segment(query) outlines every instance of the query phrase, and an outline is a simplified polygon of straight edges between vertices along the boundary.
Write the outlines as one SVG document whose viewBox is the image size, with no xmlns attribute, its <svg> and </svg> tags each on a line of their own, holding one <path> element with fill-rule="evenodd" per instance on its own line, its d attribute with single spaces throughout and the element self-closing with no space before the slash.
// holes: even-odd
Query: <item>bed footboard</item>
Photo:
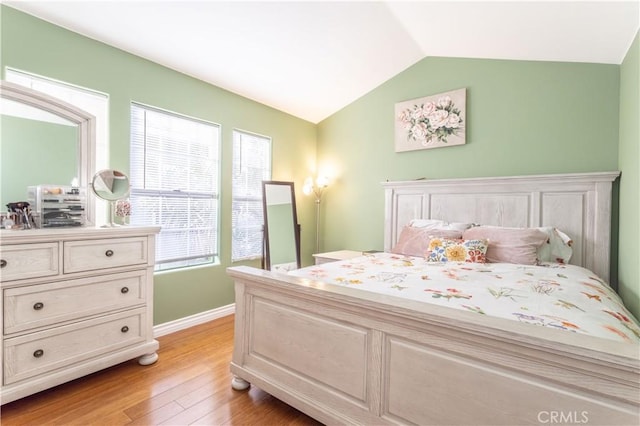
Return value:
<svg viewBox="0 0 640 426">
<path fill-rule="evenodd" d="M 568 423 L 597 424 L 638 424 L 640 419 L 640 362 L 636 346 L 493 318 L 481 318 L 476 314 L 386 297 L 246 267 L 228 269 L 235 282 L 236 299 L 235 342 L 231 371 L 237 378 L 233 388 L 249 382 L 322 422 L 329 424 L 490 424 L 495 425 Z"/>
</svg>

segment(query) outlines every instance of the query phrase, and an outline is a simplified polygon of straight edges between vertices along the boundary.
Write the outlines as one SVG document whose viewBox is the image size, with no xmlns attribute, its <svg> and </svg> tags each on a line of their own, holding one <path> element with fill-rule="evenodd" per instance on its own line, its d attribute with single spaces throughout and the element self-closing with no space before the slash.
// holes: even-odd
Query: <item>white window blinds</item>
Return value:
<svg viewBox="0 0 640 426">
<path fill-rule="evenodd" d="M 219 149 L 220 129 L 218 125 L 133 103 L 131 109 L 130 176 L 131 182 L 131 223 L 135 225 L 158 225 L 162 227 L 156 242 L 156 270 L 195 265 L 212 262 L 218 254 L 219 172 Z"/>
<path fill-rule="evenodd" d="M 262 257 L 263 229 L 262 180 L 271 180 L 271 138 L 234 130 L 233 135 L 233 164 L 232 193 L 232 261 L 257 258 Z"/>
</svg>

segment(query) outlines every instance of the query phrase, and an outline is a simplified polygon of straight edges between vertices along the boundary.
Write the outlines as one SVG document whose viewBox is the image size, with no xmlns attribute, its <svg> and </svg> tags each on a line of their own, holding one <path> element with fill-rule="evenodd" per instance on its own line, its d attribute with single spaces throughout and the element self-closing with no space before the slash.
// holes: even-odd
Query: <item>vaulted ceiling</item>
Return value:
<svg viewBox="0 0 640 426">
<path fill-rule="evenodd" d="M 2 1 L 7 5 L 58 25 L 309 121 L 317 123 L 427 56 L 432 56 L 621 64 L 639 28 L 639 1 L 583 1 L 509 1 L 503 2 L 469 1 L 304 2 L 188 1 L 55 1 Z"/>
</svg>

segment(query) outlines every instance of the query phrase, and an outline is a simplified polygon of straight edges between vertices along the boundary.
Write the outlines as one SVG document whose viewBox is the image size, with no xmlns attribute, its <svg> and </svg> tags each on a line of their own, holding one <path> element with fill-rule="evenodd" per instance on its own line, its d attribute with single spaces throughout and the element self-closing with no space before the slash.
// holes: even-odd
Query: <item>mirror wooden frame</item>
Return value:
<svg viewBox="0 0 640 426">
<path fill-rule="evenodd" d="M 95 167 L 95 116 L 75 106 L 49 95 L 6 81 L 0 81 L 0 98 L 11 100 L 20 103 L 54 114 L 75 124 L 78 128 L 78 137 L 77 146 L 78 160 L 77 171 L 79 186 L 87 189 L 86 217 L 87 225 L 93 225 L 95 221 L 95 199 L 90 187 Z"/>
<path fill-rule="evenodd" d="M 263 249 L 264 253 L 263 260 L 263 269 L 271 270 L 271 253 L 268 221 L 268 210 L 267 187 L 271 185 L 274 186 L 284 186 L 289 188 L 291 203 L 291 209 L 293 225 L 293 230 L 295 249 L 296 263 L 297 269 L 301 268 L 300 237 L 300 226 L 298 223 L 295 197 L 294 182 L 274 181 L 262 181 L 262 193 L 264 226 L 263 231 Z"/>
</svg>

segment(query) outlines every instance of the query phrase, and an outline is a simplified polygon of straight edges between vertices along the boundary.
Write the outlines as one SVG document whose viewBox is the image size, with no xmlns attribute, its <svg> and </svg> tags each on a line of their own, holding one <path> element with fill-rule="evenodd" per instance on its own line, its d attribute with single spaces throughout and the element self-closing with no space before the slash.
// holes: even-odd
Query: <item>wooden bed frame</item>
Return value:
<svg viewBox="0 0 640 426">
<path fill-rule="evenodd" d="M 465 424 L 638 424 L 640 419 L 640 346 L 480 315 L 474 313 L 313 281 L 248 267 L 232 267 L 227 271 L 235 281 L 236 300 L 235 341 L 231 370 L 235 376 L 231 386 L 242 390 L 253 384 L 326 424 L 413 424 L 426 425 Z M 574 237 L 574 262 L 592 269 L 602 277 L 609 278 L 609 262 L 612 183 L 618 172 L 539 176 L 399 182 L 385 182 L 385 249 L 392 247 L 405 223 L 414 218 L 434 218 L 507 226 L 556 226 Z"/>
</svg>

